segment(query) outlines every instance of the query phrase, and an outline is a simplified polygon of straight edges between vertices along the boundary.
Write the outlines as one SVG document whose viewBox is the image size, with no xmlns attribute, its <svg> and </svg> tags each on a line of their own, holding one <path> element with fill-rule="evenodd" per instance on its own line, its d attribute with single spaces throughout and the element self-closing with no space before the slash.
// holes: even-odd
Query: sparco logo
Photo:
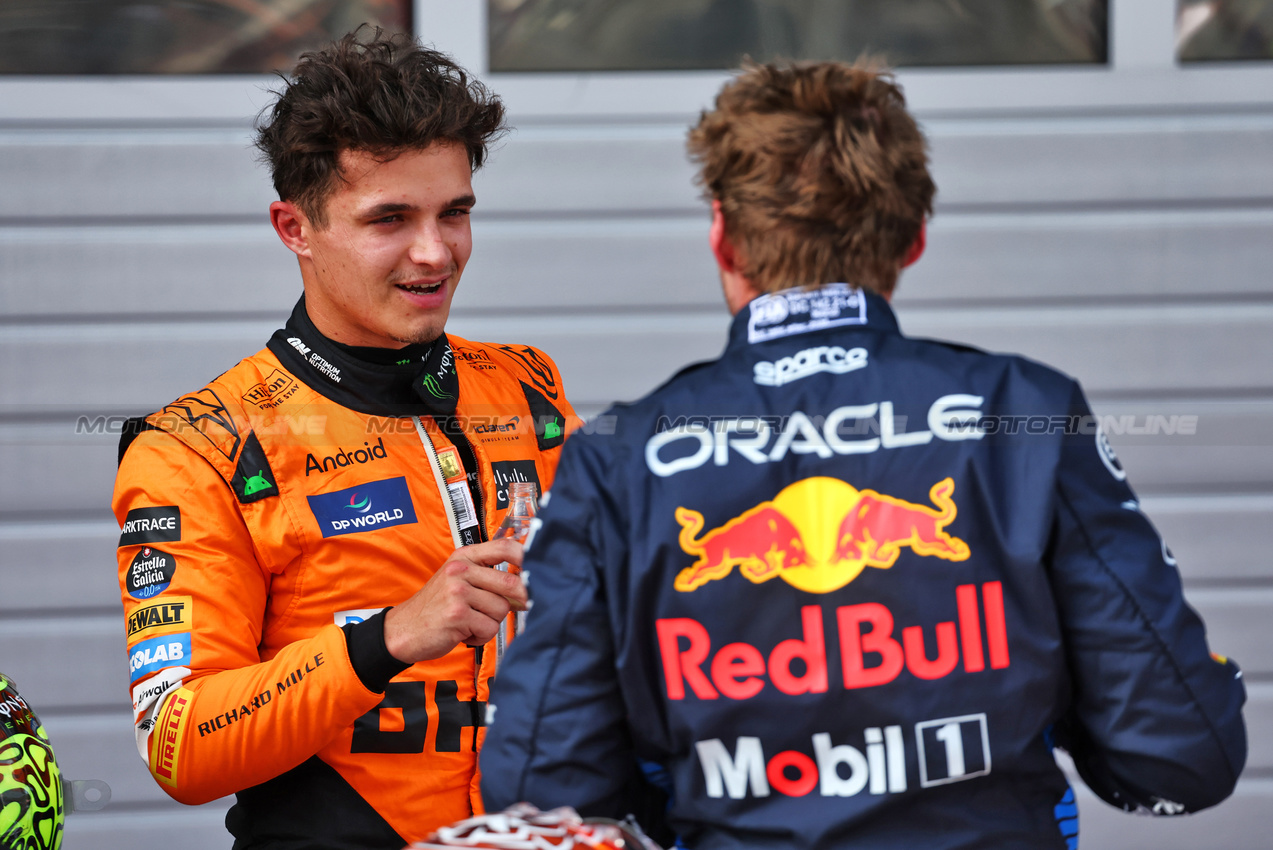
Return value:
<svg viewBox="0 0 1273 850">
<path fill-rule="evenodd" d="M 840 374 L 866 368 L 868 355 L 866 349 L 858 347 L 846 350 L 839 346 L 820 346 L 806 349 L 773 362 L 765 361 L 757 362 L 754 367 L 754 383 L 765 386 L 778 387 L 821 372 Z"/>
<path fill-rule="evenodd" d="M 342 449 L 333 455 L 321 457 L 321 461 L 313 453 L 307 454 L 306 471 L 307 478 L 312 472 L 329 472 L 339 468 L 349 467 L 355 464 L 364 464 L 388 457 L 383 442 L 383 438 L 379 438 L 376 444 L 372 446 L 368 441 L 364 441 L 365 448 L 353 450 Z"/>
</svg>

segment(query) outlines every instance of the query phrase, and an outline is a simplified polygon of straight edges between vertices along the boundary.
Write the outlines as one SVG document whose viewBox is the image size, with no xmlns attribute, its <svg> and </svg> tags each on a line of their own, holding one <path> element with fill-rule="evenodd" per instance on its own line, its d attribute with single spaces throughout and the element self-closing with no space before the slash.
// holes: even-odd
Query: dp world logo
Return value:
<svg viewBox="0 0 1273 850">
<path fill-rule="evenodd" d="M 374 530 L 397 525 L 415 523 L 417 519 L 405 477 L 398 477 L 362 484 L 355 487 L 306 497 L 324 538 Z"/>
</svg>

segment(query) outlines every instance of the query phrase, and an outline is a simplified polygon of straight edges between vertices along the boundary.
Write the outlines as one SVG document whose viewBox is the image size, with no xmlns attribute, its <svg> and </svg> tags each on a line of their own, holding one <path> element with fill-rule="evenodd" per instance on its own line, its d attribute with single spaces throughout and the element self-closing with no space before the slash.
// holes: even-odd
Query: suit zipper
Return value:
<svg viewBox="0 0 1273 850">
<path fill-rule="evenodd" d="M 459 549 L 462 544 L 458 516 L 454 508 L 438 458 L 436 449 L 419 416 L 413 416 L 412 420 L 426 453 L 440 495 L 442 499 L 455 548 Z M 484 646 L 476 646 L 474 650 L 475 661 L 473 682 L 474 688 L 474 695 L 470 710 L 473 730 L 473 740 L 472 751 L 477 752 L 479 710 L 477 706 Z M 480 484 L 480 462 L 477 461 L 476 454 L 470 446 L 479 474 L 479 482 L 476 508 L 478 513 L 479 529 L 479 539 L 485 540 L 484 508 Z"/>
<path fill-rule="evenodd" d="M 454 547 L 458 549 L 462 544 L 457 514 L 451 501 L 450 496 L 435 448 L 419 416 L 413 416 L 412 420 L 427 455 L 437 488 L 441 497 L 451 533 Z"/>
</svg>

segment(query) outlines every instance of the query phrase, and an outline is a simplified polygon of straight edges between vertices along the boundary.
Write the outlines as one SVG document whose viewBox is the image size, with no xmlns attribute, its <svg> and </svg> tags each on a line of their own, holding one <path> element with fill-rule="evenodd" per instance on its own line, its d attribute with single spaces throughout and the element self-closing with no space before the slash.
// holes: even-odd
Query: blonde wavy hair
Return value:
<svg viewBox="0 0 1273 850">
<path fill-rule="evenodd" d="M 699 180 L 709 198 L 720 202 L 728 236 L 737 251 L 741 273 L 762 292 L 838 281 L 858 285 L 886 295 L 893 291 L 902 263 L 931 212 L 935 186 L 928 172 L 927 144 L 890 72 L 868 60 L 855 63 L 745 64 L 742 73 L 722 89 L 712 111 L 705 111 L 687 139 L 690 156 L 700 167 Z"/>
</svg>

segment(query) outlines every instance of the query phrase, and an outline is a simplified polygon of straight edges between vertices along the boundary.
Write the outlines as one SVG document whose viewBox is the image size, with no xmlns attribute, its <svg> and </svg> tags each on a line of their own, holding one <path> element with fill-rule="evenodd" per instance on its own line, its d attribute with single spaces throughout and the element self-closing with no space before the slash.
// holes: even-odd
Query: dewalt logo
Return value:
<svg viewBox="0 0 1273 850">
<path fill-rule="evenodd" d="M 130 645 L 137 639 L 150 636 L 189 631 L 191 627 L 192 598 L 188 596 L 174 596 L 137 607 L 129 617 L 127 625 L 127 637 Z"/>
</svg>

